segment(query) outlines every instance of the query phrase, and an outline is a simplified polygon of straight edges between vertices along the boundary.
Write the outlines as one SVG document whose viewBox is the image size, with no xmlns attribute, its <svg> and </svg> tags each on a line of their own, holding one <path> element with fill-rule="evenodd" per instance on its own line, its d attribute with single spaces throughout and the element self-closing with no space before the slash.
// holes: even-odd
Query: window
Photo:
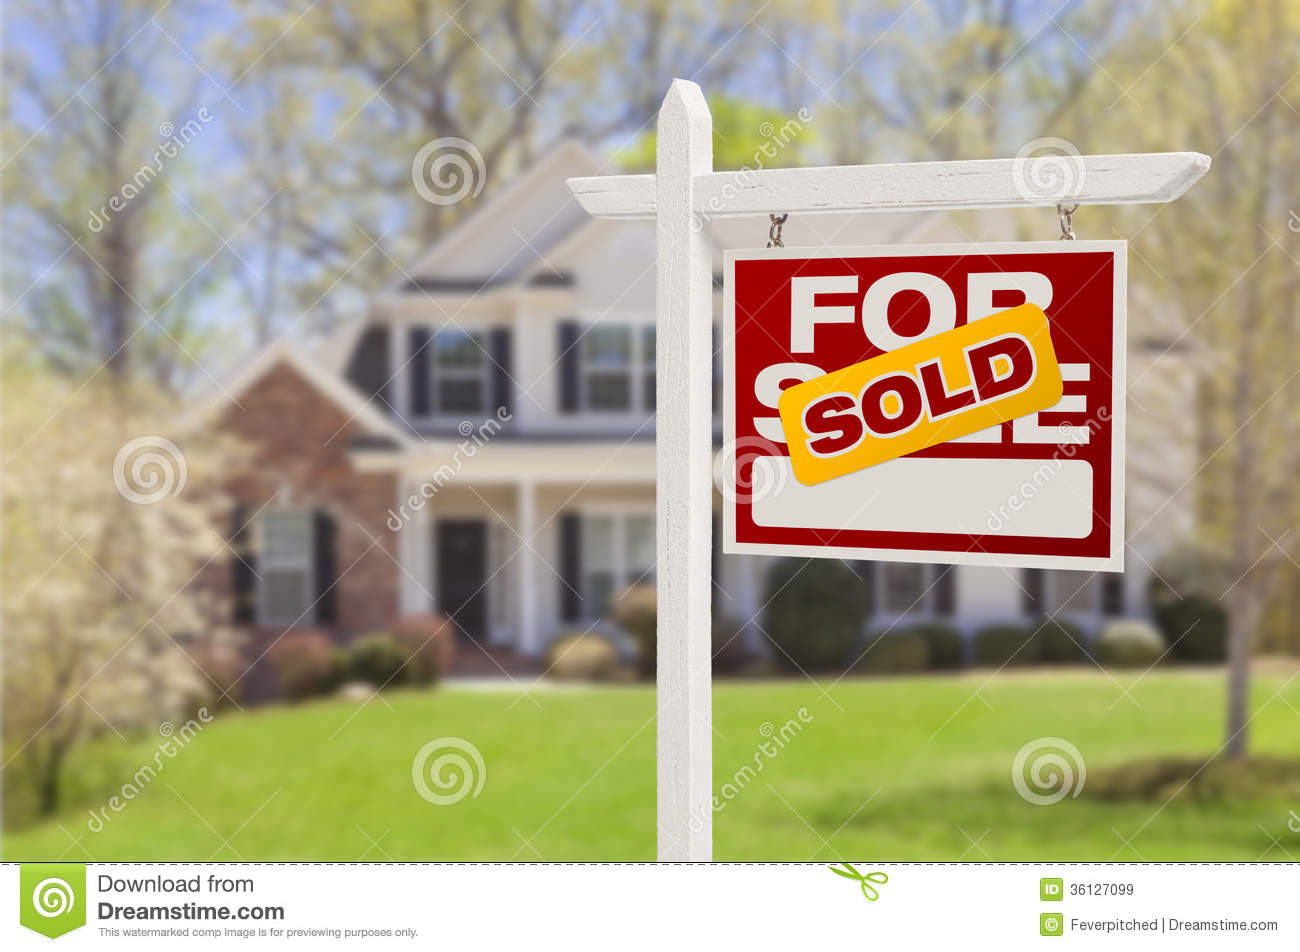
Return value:
<svg viewBox="0 0 1300 952">
<path fill-rule="evenodd" d="M 634 584 L 653 583 L 655 556 L 655 516 L 651 513 L 611 513 L 585 516 L 582 521 L 582 539 L 581 548 L 583 567 L 582 592 L 587 612 L 592 618 L 608 615 L 614 599 L 626 588 Z"/>
<path fill-rule="evenodd" d="M 433 375 L 435 387 L 434 412 L 441 415 L 483 412 L 487 402 L 488 388 L 488 363 L 485 343 L 481 334 L 455 329 L 444 329 L 435 333 L 432 344 L 434 367 Z"/>
<path fill-rule="evenodd" d="M 258 594 L 258 617 L 263 624 L 290 624 L 299 621 L 310 622 L 313 586 L 312 555 L 312 521 L 310 511 L 305 509 L 273 508 L 265 511 L 258 519 L 259 537 L 258 571 L 261 577 Z"/>
<path fill-rule="evenodd" d="M 1099 589 L 1098 576 L 1094 573 L 1078 571 L 1057 570 L 1046 572 L 1045 597 L 1046 603 L 1045 608 L 1048 613 L 1064 612 L 1085 614 L 1094 612 L 1098 609 Z"/>
<path fill-rule="evenodd" d="M 893 614 L 902 614 L 910 612 L 924 611 L 927 582 L 925 576 L 926 565 L 913 563 L 885 563 L 882 567 L 882 589 L 880 603 L 882 612 Z"/>
<path fill-rule="evenodd" d="M 952 615 L 955 605 L 955 569 L 949 566 L 914 563 L 877 563 L 875 612 L 884 615 Z"/>
<path fill-rule="evenodd" d="M 653 325 L 637 328 L 627 325 L 598 325 L 588 328 L 580 343 L 582 399 L 585 409 L 604 412 L 629 412 L 639 407 L 654 410 L 654 373 L 655 339 Z"/>
</svg>

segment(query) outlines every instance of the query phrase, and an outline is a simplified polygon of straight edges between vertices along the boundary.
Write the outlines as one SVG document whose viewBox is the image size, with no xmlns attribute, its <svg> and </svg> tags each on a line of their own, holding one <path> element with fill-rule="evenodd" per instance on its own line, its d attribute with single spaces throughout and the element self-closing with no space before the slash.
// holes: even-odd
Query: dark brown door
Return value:
<svg viewBox="0 0 1300 952">
<path fill-rule="evenodd" d="M 439 600 L 442 611 L 456 623 L 460 637 L 482 642 L 486 640 L 487 616 L 486 570 L 487 556 L 487 527 L 484 520 L 472 519 L 438 520 L 436 535 L 436 559 Z"/>
</svg>

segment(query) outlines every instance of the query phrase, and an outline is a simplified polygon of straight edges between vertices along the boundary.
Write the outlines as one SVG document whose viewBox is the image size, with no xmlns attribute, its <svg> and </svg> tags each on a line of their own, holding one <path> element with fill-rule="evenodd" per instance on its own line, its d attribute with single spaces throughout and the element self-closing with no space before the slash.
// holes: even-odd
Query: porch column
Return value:
<svg viewBox="0 0 1300 952">
<path fill-rule="evenodd" d="M 537 556 L 532 547 L 537 544 L 533 537 L 537 529 L 535 494 L 535 484 L 526 479 L 519 484 L 518 495 L 518 530 L 520 538 L 517 603 L 518 629 L 518 646 L 520 651 L 526 654 L 535 654 L 541 651 L 540 637 L 539 610 L 537 599 Z"/>
</svg>

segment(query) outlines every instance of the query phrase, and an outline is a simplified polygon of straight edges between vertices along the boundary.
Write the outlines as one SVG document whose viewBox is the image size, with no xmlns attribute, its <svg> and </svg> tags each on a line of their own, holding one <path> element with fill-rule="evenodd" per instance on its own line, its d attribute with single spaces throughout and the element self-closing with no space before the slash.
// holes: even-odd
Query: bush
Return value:
<svg viewBox="0 0 1300 952">
<path fill-rule="evenodd" d="M 282 691 L 288 700 L 298 700 L 327 693 L 337 685 L 340 673 L 334 646 L 328 636 L 321 632 L 307 629 L 299 629 L 290 632 L 277 641 L 269 651 L 269 660 L 278 678 Z"/>
<path fill-rule="evenodd" d="M 1156 624 L 1171 647 L 1170 654 L 1182 660 L 1197 662 L 1223 662 L 1227 656 L 1228 619 L 1226 611 L 1215 601 L 1200 594 L 1153 604 L 1153 612 Z"/>
<path fill-rule="evenodd" d="M 377 687 L 394 686 L 395 681 L 400 683 L 406 673 L 405 665 L 408 655 L 394 635 L 386 632 L 373 632 L 356 638 L 346 649 L 346 670 L 348 679 L 363 681 Z"/>
<path fill-rule="evenodd" d="M 951 625 L 940 622 L 929 622 L 908 627 L 904 633 L 915 633 L 926 642 L 929 654 L 929 665 L 936 668 L 947 669 L 960 667 L 965 659 L 964 641 L 960 633 Z"/>
<path fill-rule="evenodd" d="M 404 616 L 394 623 L 392 633 L 408 659 L 403 672 L 404 680 L 415 685 L 433 685 L 440 681 L 449 671 L 455 655 L 455 626 L 446 617 L 438 614 Z"/>
<path fill-rule="evenodd" d="M 863 622 L 871 609 L 871 600 L 866 585 L 845 563 L 837 561 L 820 561 L 812 565 L 803 560 L 786 559 L 773 564 L 766 579 L 767 605 L 764 615 L 764 628 L 779 649 L 773 656 L 783 666 L 809 670 L 833 668 L 844 665 L 852 648 L 859 642 Z"/>
<path fill-rule="evenodd" d="M 754 659 L 745 644 L 742 630 L 743 626 L 739 620 L 734 618 L 715 618 L 712 630 L 712 669 L 715 674 L 726 675 L 739 673 Z"/>
<path fill-rule="evenodd" d="M 1041 660 L 1050 663 L 1072 662 L 1083 659 L 1085 638 L 1081 629 L 1067 622 L 1054 618 L 1048 618 L 1041 621 L 1035 630 L 1034 637 Z"/>
<path fill-rule="evenodd" d="M 613 612 L 615 623 L 630 636 L 636 647 L 636 672 L 643 678 L 654 678 L 656 666 L 657 590 L 651 585 L 634 585 L 624 590 L 614 601 Z"/>
<path fill-rule="evenodd" d="M 1159 660 L 1166 647 L 1164 639 L 1152 625 L 1140 620 L 1118 620 L 1107 623 L 1097 641 L 1097 658 L 1102 664 L 1119 667 L 1150 666 Z"/>
<path fill-rule="evenodd" d="M 899 632 L 875 633 L 869 636 L 866 651 L 854 669 L 872 673 L 900 673 L 924 670 L 931 662 L 931 647 L 925 637 L 916 629 Z"/>
<path fill-rule="evenodd" d="M 552 641 L 547 652 L 547 674 L 558 680 L 606 681 L 619 679 L 621 671 L 618 651 L 612 640 L 605 636 L 592 632 L 579 632 L 559 636 Z"/>
<path fill-rule="evenodd" d="M 995 666 L 1031 664 L 1041 660 L 1041 642 L 1034 638 L 1035 628 L 1012 625 L 992 625 L 981 630 L 975 635 L 974 654 L 976 663 Z"/>
</svg>

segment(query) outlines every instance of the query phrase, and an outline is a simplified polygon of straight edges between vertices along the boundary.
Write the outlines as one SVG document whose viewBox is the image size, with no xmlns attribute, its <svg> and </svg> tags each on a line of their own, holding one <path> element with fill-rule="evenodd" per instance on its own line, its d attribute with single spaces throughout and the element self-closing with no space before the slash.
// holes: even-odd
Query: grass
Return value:
<svg viewBox="0 0 1300 952">
<path fill-rule="evenodd" d="M 826 682 L 722 683 L 714 691 L 714 788 L 727 796 L 715 819 L 715 856 L 726 860 L 1256 860 L 1300 857 L 1300 836 L 1287 828 L 1300 803 L 1284 789 L 1217 783 L 1211 796 L 1164 785 L 1156 796 L 1084 795 L 1043 806 L 1027 803 L 1013 789 L 1010 766 L 1021 745 L 1043 736 L 1063 737 L 1079 748 L 1089 771 L 1113 777 L 1118 765 L 1164 758 L 1204 758 L 1218 749 L 1222 730 L 1225 678 L 1215 670 L 1164 670 L 1143 676 L 1077 670 L 958 675 Z M 655 849 L 654 691 L 640 687 L 535 691 L 533 696 L 476 691 L 397 692 L 363 706 L 342 700 L 221 714 L 98 832 L 88 830 L 89 813 L 154 755 L 159 737 L 92 746 L 74 763 L 76 807 L 3 838 L 4 859 L 187 860 L 649 860 Z M 430 805 L 412 787 L 412 758 L 423 744 L 442 735 L 467 738 L 480 750 L 488 769 L 481 795 L 448 806 Z M 1272 672 L 1256 677 L 1251 748 L 1274 759 L 1300 760 L 1300 679 Z M 768 741 L 764 725 L 796 721 L 802 707 L 810 720 Z M 761 763 L 751 776 L 736 771 Z"/>
</svg>

